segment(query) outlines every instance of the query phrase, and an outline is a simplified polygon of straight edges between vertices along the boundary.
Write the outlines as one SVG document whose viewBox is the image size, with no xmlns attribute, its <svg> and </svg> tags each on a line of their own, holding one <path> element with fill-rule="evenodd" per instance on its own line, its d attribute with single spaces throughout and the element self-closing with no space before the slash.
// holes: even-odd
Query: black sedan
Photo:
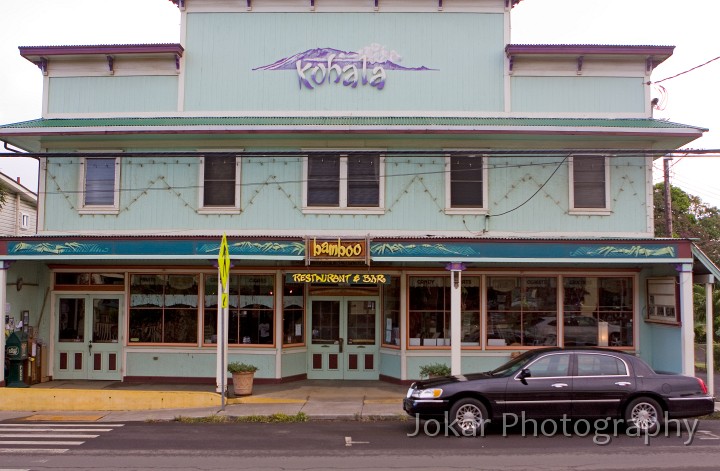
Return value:
<svg viewBox="0 0 720 471">
<path fill-rule="evenodd" d="M 543 348 L 526 352 L 494 370 L 488 372 L 430 379 L 412 384 L 402 405 L 408 414 L 419 419 L 442 418 L 463 433 L 474 432 L 489 420 L 494 423 L 511 416 L 535 419 L 574 419 L 607 418 L 618 419 L 640 431 L 655 432 L 666 418 L 676 419 L 711 414 L 714 409 L 714 399 L 708 395 L 707 387 L 701 379 L 682 375 L 657 373 L 644 361 L 632 354 L 601 348 Z"/>
</svg>

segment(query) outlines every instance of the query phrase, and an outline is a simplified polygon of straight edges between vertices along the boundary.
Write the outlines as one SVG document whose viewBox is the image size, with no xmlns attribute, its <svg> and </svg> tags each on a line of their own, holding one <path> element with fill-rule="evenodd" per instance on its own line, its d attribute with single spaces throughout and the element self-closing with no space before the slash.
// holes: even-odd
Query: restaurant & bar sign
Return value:
<svg viewBox="0 0 720 471">
<path fill-rule="evenodd" d="M 286 273 L 286 282 L 291 283 L 316 284 L 358 284 L 363 285 L 390 284 L 390 276 L 383 274 L 355 273 L 317 273 L 308 272 L 304 273 Z"/>
</svg>

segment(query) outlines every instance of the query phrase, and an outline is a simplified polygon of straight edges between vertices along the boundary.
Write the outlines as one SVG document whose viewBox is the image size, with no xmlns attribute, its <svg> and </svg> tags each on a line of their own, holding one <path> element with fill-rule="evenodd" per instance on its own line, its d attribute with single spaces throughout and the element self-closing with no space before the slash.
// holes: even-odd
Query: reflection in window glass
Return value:
<svg viewBox="0 0 720 471">
<path fill-rule="evenodd" d="M 552 354 L 542 357 L 527 367 L 531 374 L 530 378 L 547 377 L 556 377 L 569 376 L 570 354 Z"/>
<path fill-rule="evenodd" d="M 626 366 L 623 361 L 618 358 L 609 355 L 591 354 L 577 354 L 577 364 L 578 376 L 594 376 L 617 375 L 628 375 Z"/>
<path fill-rule="evenodd" d="M 85 318 L 85 298 L 61 298 L 59 301 L 59 342 L 72 342 L 84 340 Z"/>
<path fill-rule="evenodd" d="M 565 277 L 563 283 L 564 313 L 564 345 L 569 346 L 576 345 L 633 346 L 633 298 L 632 277 Z"/>
<path fill-rule="evenodd" d="M 171 275 L 137 274 L 131 276 L 130 287 L 130 304 L 129 317 L 130 343 L 169 343 L 192 344 L 197 343 L 198 307 L 198 275 L 175 274 Z"/>
<path fill-rule="evenodd" d="M 437 277 L 410 277 L 409 342 L 409 346 L 450 346 L 451 289 L 450 284 L 450 276 L 441 276 Z M 461 342 L 466 346 L 479 345 L 480 307 L 480 277 L 463 276 L 461 292 Z"/>
<path fill-rule="evenodd" d="M 274 274 L 266 275 L 231 275 L 229 279 L 229 312 L 228 345 L 273 345 L 274 323 L 273 319 L 274 307 Z M 203 329 L 205 343 L 217 343 L 218 276 L 207 276 L 205 284 L 205 295 Z"/>
<path fill-rule="evenodd" d="M 516 346 L 557 345 L 557 279 L 553 277 L 494 277 L 488 277 L 487 288 L 487 307 L 488 313 L 487 346 Z"/>
<path fill-rule="evenodd" d="M 383 341 L 383 345 L 400 346 L 400 340 L 400 277 L 392 276 L 389 284 L 382 285 L 383 303 L 383 324 L 384 328 Z"/>
<path fill-rule="evenodd" d="M 304 313 L 305 300 L 303 284 L 284 282 L 283 291 L 283 344 L 305 344 Z"/>
</svg>

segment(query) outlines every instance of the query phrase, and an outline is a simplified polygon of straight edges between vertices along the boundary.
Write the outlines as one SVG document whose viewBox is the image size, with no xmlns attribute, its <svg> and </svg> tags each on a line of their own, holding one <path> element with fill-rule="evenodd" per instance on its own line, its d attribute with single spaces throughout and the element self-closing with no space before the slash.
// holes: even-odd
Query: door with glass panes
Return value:
<svg viewBox="0 0 720 471">
<path fill-rule="evenodd" d="M 308 362 L 308 379 L 319 379 L 376 380 L 380 377 L 378 368 L 380 333 L 378 327 L 378 313 L 379 297 L 313 297 L 309 299 L 308 319 L 310 332 Z"/>
<path fill-rule="evenodd" d="M 61 295 L 56 298 L 56 313 L 55 320 L 56 342 L 53 377 L 59 379 L 116 380 L 121 380 L 121 369 L 122 331 L 120 319 L 123 308 L 123 297 L 119 295 L 98 295 Z"/>
</svg>

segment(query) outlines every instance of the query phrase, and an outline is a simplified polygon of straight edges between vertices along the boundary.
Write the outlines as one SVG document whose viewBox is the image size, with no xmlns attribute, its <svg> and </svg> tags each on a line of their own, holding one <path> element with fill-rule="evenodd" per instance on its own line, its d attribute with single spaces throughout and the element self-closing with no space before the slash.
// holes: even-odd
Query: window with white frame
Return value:
<svg viewBox="0 0 720 471">
<path fill-rule="evenodd" d="M 580 211 L 609 211 L 608 197 L 609 189 L 609 172 L 608 157 L 601 155 L 575 155 L 570 158 L 571 193 L 570 197 L 571 205 L 571 210 Z"/>
<path fill-rule="evenodd" d="M 204 156 L 201 160 L 201 174 L 202 186 L 200 194 L 200 208 L 207 210 L 234 210 L 239 208 L 240 200 L 240 157 L 233 153 L 220 155 Z"/>
<path fill-rule="evenodd" d="M 311 211 L 320 209 L 343 210 L 366 209 L 380 209 L 383 205 L 383 188 L 384 173 L 383 168 L 384 160 L 380 154 L 342 155 L 328 153 L 320 155 L 315 154 L 305 158 L 305 209 Z"/>
<path fill-rule="evenodd" d="M 30 215 L 26 213 L 21 213 L 20 228 L 24 230 L 25 230 L 29 229 L 30 223 Z"/>
<path fill-rule="evenodd" d="M 446 212 L 468 212 L 486 209 L 487 193 L 487 168 L 484 157 L 480 155 L 455 155 L 446 157 Z"/>
<path fill-rule="evenodd" d="M 117 212 L 119 203 L 119 159 L 114 157 L 94 157 L 82 159 L 81 182 L 82 186 L 81 199 L 81 205 L 82 209 L 92 212 L 103 212 L 108 211 Z"/>
</svg>

